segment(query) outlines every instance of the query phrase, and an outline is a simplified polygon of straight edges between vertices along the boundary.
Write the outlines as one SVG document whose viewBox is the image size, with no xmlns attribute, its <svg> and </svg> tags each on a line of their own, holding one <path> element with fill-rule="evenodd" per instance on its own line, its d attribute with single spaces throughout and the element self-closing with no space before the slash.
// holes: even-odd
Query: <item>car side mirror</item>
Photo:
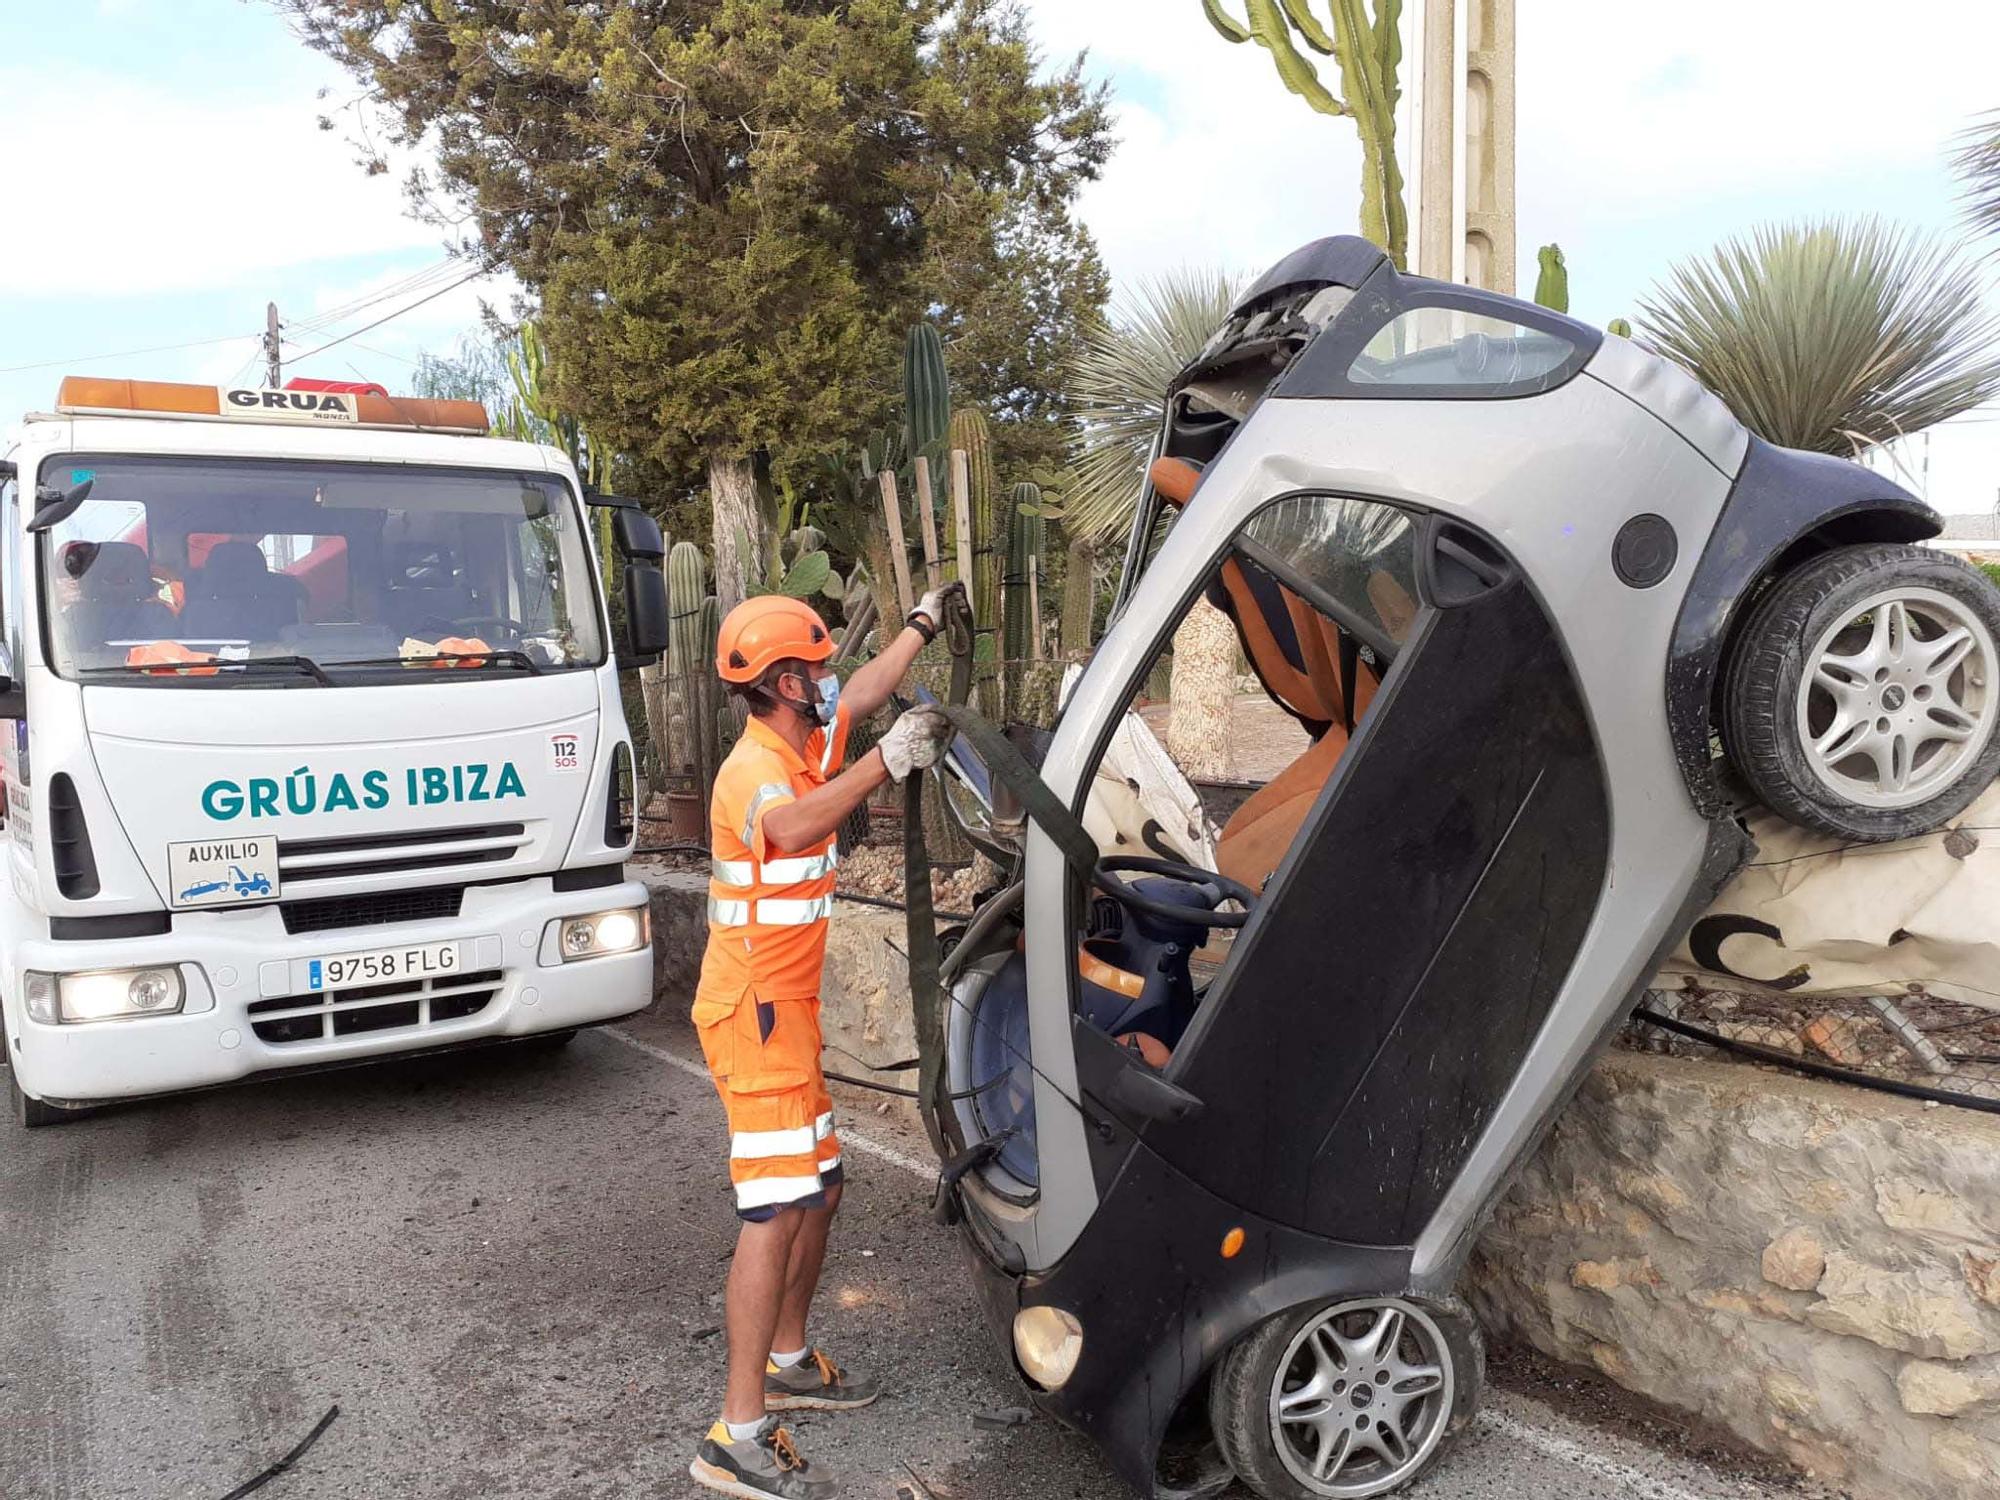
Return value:
<svg viewBox="0 0 2000 1500">
<path fill-rule="evenodd" d="M 26 717 L 25 686 L 17 677 L 11 653 L 4 645 L 0 645 L 0 720 L 18 720 Z"/>
<path fill-rule="evenodd" d="M 658 523 L 643 510 L 633 506 L 622 506 L 613 511 L 612 522 L 613 540 L 620 554 L 629 559 L 658 561 L 665 556 L 664 538 Z"/>
<path fill-rule="evenodd" d="M 669 641 L 669 606 L 666 582 L 657 561 L 657 552 L 653 560 L 629 561 L 623 571 L 625 615 L 625 648 L 621 667 L 652 665 L 667 648 Z"/>
</svg>

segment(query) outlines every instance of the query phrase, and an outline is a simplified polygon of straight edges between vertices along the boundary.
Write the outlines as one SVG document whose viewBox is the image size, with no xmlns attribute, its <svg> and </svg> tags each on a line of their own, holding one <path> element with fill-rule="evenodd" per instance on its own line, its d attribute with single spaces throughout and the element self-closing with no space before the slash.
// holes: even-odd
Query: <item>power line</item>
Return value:
<svg viewBox="0 0 2000 1500">
<path fill-rule="evenodd" d="M 10 374 L 91 362 L 97 362 L 227 343 L 258 336 L 246 334 L 236 334 L 166 345 L 43 361 L 0 368 L 0 375 Z"/>
<path fill-rule="evenodd" d="M 303 362 L 405 314 L 477 278 L 491 273 L 482 266 L 383 317 L 319 346 L 303 355 L 297 356 L 295 362 Z"/>
<path fill-rule="evenodd" d="M 463 263 L 455 258 L 448 258 L 326 311 L 298 321 L 291 325 L 300 332 L 324 330 L 384 301 L 415 292 L 437 282 Z"/>
</svg>

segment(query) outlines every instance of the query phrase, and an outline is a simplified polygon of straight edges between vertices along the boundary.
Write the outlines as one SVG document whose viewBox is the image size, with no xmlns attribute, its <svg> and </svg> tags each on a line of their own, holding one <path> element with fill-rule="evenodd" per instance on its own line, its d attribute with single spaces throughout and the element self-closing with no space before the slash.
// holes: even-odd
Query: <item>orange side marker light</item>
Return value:
<svg viewBox="0 0 2000 1500">
<path fill-rule="evenodd" d="M 1232 1259 L 1239 1254 L 1245 1243 L 1245 1231 L 1240 1227 L 1233 1227 L 1224 1236 L 1221 1245 L 1221 1254 L 1224 1259 Z"/>
</svg>

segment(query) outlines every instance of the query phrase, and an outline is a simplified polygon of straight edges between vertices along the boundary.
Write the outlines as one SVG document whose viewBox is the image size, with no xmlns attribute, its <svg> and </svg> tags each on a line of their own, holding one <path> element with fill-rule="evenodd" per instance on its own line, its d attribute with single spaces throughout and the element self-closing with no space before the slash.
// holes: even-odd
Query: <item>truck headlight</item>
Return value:
<svg viewBox="0 0 2000 1500">
<path fill-rule="evenodd" d="M 177 1013 L 184 1007 L 185 988 L 179 968 L 169 965 L 63 974 L 29 971 L 24 978 L 24 992 L 28 1016 L 40 1022 L 69 1024 Z"/>
<path fill-rule="evenodd" d="M 1015 1317 L 1012 1328 L 1014 1349 L 1021 1368 L 1035 1384 L 1046 1390 L 1058 1390 L 1072 1375 L 1080 1359 L 1083 1345 L 1083 1331 L 1077 1318 L 1063 1309 L 1044 1305 L 1023 1308 Z"/>
<path fill-rule="evenodd" d="M 642 906 L 561 919 L 557 924 L 557 952 L 563 962 L 634 951 L 650 942 L 649 908 Z"/>
</svg>

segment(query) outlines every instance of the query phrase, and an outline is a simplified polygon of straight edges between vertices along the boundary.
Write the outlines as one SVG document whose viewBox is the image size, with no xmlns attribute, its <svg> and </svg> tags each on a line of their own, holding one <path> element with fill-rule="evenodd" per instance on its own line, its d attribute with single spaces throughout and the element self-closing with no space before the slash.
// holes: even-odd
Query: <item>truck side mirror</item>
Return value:
<svg viewBox="0 0 2000 1500">
<path fill-rule="evenodd" d="M 625 659 L 621 666 L 651 665 L 666 649 L 669 642 L 669 607 L 666 583 L 658 564 L 656 551 L 653 560 L 627 561 L 623 575 L 625 614 Z"/>
<path fill-rule="evenodd" d="M 621 506 L 614 510 L 612 517 L 613 540 L 620 554 L 629 559 L 649 560 L 657 563 L 665 554 L 664 538 L 659 525 L 650 515 L 635 506 Z"/>
</svg>

